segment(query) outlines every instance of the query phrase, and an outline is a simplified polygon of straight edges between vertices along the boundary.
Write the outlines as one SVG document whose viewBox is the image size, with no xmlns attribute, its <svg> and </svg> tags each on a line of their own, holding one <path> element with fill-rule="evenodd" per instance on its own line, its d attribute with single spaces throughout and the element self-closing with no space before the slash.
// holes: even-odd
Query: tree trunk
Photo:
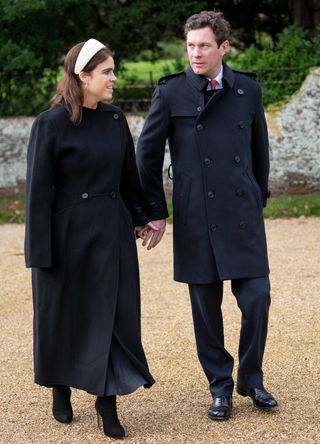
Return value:
<svg viewBox="0 0 320 444">
<path fill-rule="evenodd" d="M 316 28 L 320 23 L 320 0 L 289 0 L 289 8 L 291 12 L 292 16 L 293 22 L 304 29 L 309 31 L 313 35 L 317 34 Z"/>
</svg>

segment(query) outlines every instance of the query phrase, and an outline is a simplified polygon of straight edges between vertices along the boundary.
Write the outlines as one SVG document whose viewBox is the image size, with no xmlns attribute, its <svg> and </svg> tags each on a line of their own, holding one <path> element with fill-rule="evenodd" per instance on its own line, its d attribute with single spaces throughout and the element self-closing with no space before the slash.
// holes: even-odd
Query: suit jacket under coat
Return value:
<svg viewBox="0 0 320 444">
<path fill-rule="evenodd" d="M 145 125 L 139 140 L 136 154 L 139 173 L 149 209 L 148 216 L 153 220 L 165 219 L 168 215 L 163 188 L 162 171 L 166 138 L 168 138 L 173 171 L 173 225 L 174 247 L 174 279 L 181 282 L 205 284 L 220 280 L 260 277 L 269 273 L 263 213 L 268 189 L 269 160 L 268 137 L 260 86 L 252 76 L 232 70 L 224 63 L 223 89 L 215 91 L 206 105 L 203 92 L 208 82 L 204 76 L 196 75 L 190 66 L 186 71 L 159 80 Z"/>
</svg>

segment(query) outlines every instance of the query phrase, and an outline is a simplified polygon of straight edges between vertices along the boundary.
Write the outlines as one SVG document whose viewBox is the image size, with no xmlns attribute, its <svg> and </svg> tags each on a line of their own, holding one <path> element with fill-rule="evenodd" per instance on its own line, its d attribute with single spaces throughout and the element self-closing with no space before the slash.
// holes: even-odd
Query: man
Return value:
<svg viewBox="0 0 320 444">
<path fill-rule="evenodd" d="M 276 399 L 263 388 L 262 362 L 266 339 L 270 298 L 269 272 L 263 214 L 262 210 L 270 194 L 268 189 L 269 160 L 267 131 L 261 96 L 261 89 L 255 74 L 238 72 L 229 68 L 222 58 L 228 49 L 229 26 L 220 12 L 203 11 L 187 19 L 185 30 L 190 66 L 185 72 L 167 76 L 159 80 L 148 117 L 138 143 L 137 163 L 149 210 L 149 217 L 160 231 L 145 233 L 144 245 L 149 241 L 149 249 L 158 244 L 165 230 L 165 219 L 168 215 L 162 181 L 162 171 L 165 142 L 168 137 L 173 170 L 173 190 L 174 280 L 189 284 L 198 356 L 209 382 L 213 401 L 208 413 L 211 419 L 229 419 L 231 410 L 233 386 L 232 373 L 234 360 L 224 347 L 223 325 L 221 309 L 224 280 L 231 280 L 232 289 L 242 313 L 242 324 L 240 336 L 237 392 L 243 396 L 250 396 L 255 407 L 262 409 L 274 409 L 277 405 Z"/>
</svg>

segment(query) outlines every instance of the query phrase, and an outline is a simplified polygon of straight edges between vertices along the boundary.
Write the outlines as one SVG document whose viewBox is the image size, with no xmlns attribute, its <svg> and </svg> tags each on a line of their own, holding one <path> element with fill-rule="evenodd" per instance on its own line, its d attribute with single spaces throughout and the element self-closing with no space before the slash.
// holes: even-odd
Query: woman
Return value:
<svg viewBox="0 0 320 444">
<path fill-rule="evenodd" d="M 143 195 L 136 167 L 133 142 L 124 114 L 119 108 L 100 102 L 111 99 L 115 82 L 113 52 L 95 39 L 73 46 L 66 58 L 63 77 L 53 99 L 54 107 L 38 116 L 32 128 L 27 157 L 26 210 L 27 214 L 25 247 L 26 267 L 32 267 L 34 314 L 34 355 L 35 383 L 53 388 L 53 415 L 58 422 L 69 423 L 73 416 L 70 387 L 81 389 L 97 396 L 95 406 L 99 420 L 101 414 L 105 434 L 110 437 L 120 438 L 126 435 L 117 417 L 116 396 L 130 394 L 142 385 L 149 388 L 154 382 L 149 370 L 141 342 L 139 273 L 134 230 L 144 233 L 156 229 L 145 215 L 143 208 Z"/>
</svg>

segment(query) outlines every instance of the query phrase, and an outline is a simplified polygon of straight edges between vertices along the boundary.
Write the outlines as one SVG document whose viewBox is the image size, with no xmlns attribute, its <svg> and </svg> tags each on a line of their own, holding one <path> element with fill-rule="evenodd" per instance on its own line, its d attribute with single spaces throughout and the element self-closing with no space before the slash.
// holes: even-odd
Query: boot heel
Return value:
<svg viewBox="0 0 320 444">
<path fill-rule="evenodd" d="M 101 429 L 101 418 L 99 413 L 97 410 L 97 420 L 98 428 Z"/>
<path fill-rule="evenodd" d="M 109 396 L 107 397 L 98 397 L 96 401 L 95 406 L 97 413 L 98 426 L 100 429 L 100 420 L 102 419 L 103 430 L 105 435 L 111 438 L 118 439 L 125 437 L 125 430 L 121 425 L 117 416 L 116 403 L 116 396 Z"/>
</svg>

